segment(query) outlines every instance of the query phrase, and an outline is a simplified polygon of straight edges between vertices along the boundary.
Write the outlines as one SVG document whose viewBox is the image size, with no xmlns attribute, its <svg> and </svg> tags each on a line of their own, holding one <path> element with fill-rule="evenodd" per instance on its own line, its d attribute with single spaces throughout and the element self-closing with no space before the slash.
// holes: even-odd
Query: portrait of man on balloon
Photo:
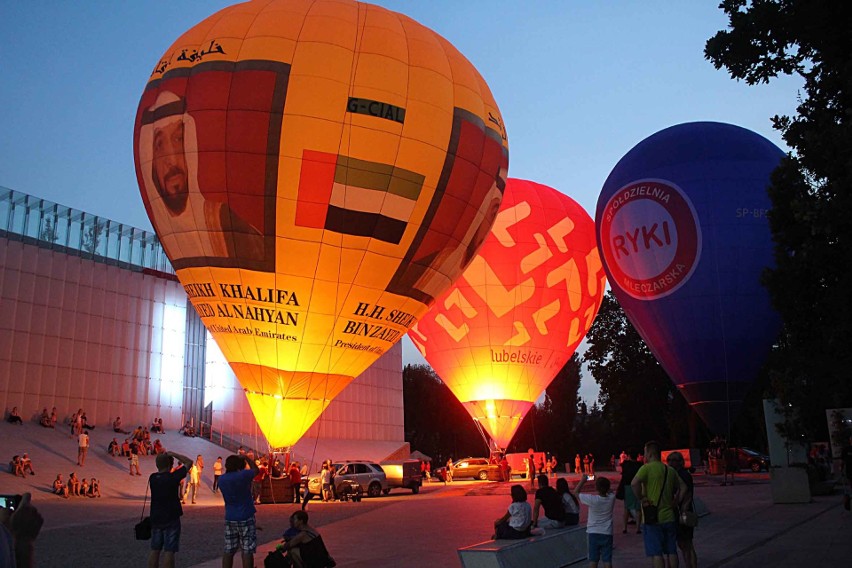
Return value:
<svg viewBox="0 0 852 568">
<path fill-rule="evenodd" d="M 184 95 L 194 84 L 197 88 L 225 80 L 222 71 L 203 70 L 190 78 L 181 72 L 167 73 L 162 80 L 151 84 L 144 95 L 137 118 L 137 174 L 143 188 L 143 201 L 166 251 L 176 268 L 209 265 L 272 271 L 274 267 L 274 202 L 267 177 L 274 174 L 275 155 L 259 154 L 244 144 L 239 132 L 249 126 L 228 107 L 210 110 L 210 101 Z M 264 112 L 249 124 L 270 130 L 269 107 Z M 270 93 L 263 98 L 268 106 L 274 94 Z M 239 90 L 240 81 L 234 81 L 232 89 Z M 234 75 L 247 72 L 237 70 Z"/>
</svg>

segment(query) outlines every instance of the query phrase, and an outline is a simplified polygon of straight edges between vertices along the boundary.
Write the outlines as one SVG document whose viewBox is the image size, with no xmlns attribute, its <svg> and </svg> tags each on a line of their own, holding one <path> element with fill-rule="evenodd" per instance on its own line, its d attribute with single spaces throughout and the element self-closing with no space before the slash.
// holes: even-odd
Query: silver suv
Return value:
<svg viewBox="0 0 852 568">
<path fill-rule="evenodd" d="M 347 460 L 331 464 L 335 467 L 336 473 L 334 480 L 336 490 L 340 495 L 343 481 L 352 481 L 359 484 L 369 497 L 379 497 L 383 491 L 389 491 L 386 475 L 381 466 L 375 462 Z M 313 495 L 321 495 L 321 474 L 314 474 L 308 478 L 308 488 Z"/>
</svg>

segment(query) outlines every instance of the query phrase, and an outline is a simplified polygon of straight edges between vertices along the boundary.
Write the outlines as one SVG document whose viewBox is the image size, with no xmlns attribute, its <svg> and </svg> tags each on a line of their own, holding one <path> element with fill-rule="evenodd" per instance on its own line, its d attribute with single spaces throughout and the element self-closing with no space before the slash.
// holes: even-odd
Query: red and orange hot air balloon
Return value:
<svg viewBox="0 0 852 568">
<path fill-rule="evenodd" d="M 554 189 L 529 181 L 509 179 L 497 219 L 482 248 L 458 281 L 438 299 L 432 308 L 408 334 L 436 372 L 490 437 L 498 450 L 506 448 L 528 410 L 571 356 L 587 332 L 601 304 L 605 285 L 605 276 L 596 245 L 594 221 L 575 201 Z"/>
<path fill-rule="evenodd" d="M 182 35 L 155 65 L 139 104 L 134 131 L 134 154 L 138 181 L 148 215 L 193 304 L 241 382 L 260 427 L 273 447 L 291 447 L 341 390 L 405 334 L 410 327 L 465 268 L 489 230 L 502 197 L 508 163 L 508 146 L 501 115 L 486 83 L 471 64 L 445 39 L 405 16 L 372 5 L 346 0 L 264 0 L 237 4 L 216 13 Z"/>
</svg>

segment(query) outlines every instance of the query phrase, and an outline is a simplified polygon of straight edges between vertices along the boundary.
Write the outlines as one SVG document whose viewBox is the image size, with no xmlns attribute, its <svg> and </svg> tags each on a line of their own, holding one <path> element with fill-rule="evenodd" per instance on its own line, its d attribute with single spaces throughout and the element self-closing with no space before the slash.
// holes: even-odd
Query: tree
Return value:
<svg viewBox="0 0 852 568">
<path fill-rule="evenodd" d="M 55 218 L 46 217 L 42 225 L 39 237 L 40 240 L 45 242 L 54 243 L 58 241 L 58 231 L 56 225 Z"/>
<path fill-rule="evenodd" d="M 574 446 L 574 439 L 573 424 L 577 413 L 578 393 L 581 377 L 581 362 L 578 354 L 574 353 L 546 388 L 543 406 L 546 418 L 545 443 L 543 447 L 548 448 L 562 460 L 567 460 L 570 451 Z"/>
<path fill-rule="evenodd" d="M 611 447 L 601 449 L 607 452 L 616 452 L 628 446 L 639 448 L 649 439 L 655 439 L 667 445 L 681 447 L 689 443 L 689 431 L 686 427 L 691 411 L 647 346 L 629 321 L 613 293 L 609 291 L 605 296 L 598 314 L 587 336 L 589 347 L 583 357 L 599 386 L 600 414 L 612 437 Z M 594 412 L 589 412 L 588 417 L 594 417 Z"/>
<path fill-rule="evenodd" d="M 434 458 L 433 466 L 442 465 L 447 458 L 452 457 L 456 459 L 472 455 L 480 456 L 485 453 L 486 445 L 479 433 L 471 417 L 458 400 L 428 365 L 406 365 L 403 370 L 403 391 L 405 439 L 416 449 Z"/>
<path fill-rule="evenodd" d="M 91 254 L 99 254 L 98 247 L 101 241 L 101 235 L 106 225 L 95 218 L 95 221 L 87 227 L 83 235 L 82 244 L 82 250 Z"/>
<path fill-rule="evenodd" d="M 796 116 L 774 116 L 772 122 L 792 151 L 773 175 L 769 193 L 773 205 L 769 222 L 776 245 L 776 267 L 766 272 L 764 279 L 774 305 L 784 321 L 783 335 L 767 369 L 775 392 L 785 408 L 798 407 L 803 429 L 812 439 L 824 439 L 827 428 L 824 409 L 852 406 L 852 381 L 847 380 L 852 354 L 845 343 L 852 334 L 852 304 L 847 297 L 852 281 L 848 259 L 852 257 L 852 200 L 852 67 L 849 63 L 852 50 L 852 5 L 848 2 L 817 2 L 806 0 L 726 0 L 719 6 L 729 17 L 729 27 L 707 41 L 704 55 L 719 69 L 724 67 L 734 79 L 752 84 L 767 83 L 780 75 L 795 75 L 804 79 L 804 96 L 800 93 Z"/>
</svg>

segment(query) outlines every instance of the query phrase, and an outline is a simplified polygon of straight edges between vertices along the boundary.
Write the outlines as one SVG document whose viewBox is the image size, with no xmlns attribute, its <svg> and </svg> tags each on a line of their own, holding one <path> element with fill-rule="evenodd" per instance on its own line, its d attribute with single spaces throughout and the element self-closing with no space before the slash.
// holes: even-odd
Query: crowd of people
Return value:
<svg viewBox="0 0 852 568">
<path fill-rule="evenodd" d="M 97 478 L 92 477 L 88 479 L 86 478 L 79 479 L 75 472 L 71 472 L 67 481 L 63 480 L 62 474 L 57 474 L 52 486 L 53 493 L 66 499 L 73 496 L 96 498 L 101 497 L 100 482 Z"/>
<path fill-rule="evenodd" d="M 253 487 L 260 472 L 260 463 L 274 461 L 269 455 L 256 460 L 250 451 L 227 456 L 224 462 L 224 472 L 216 478 L 216 489 L 221 492 L 225 506 L 224 547 L 222 562 L 224 568 L 232 567 L 234 557 L 239 551 L 243 566 L 254 566 L 254 556 L 257 550 L 256 497 Z M 192 485 L 193 468 L 199 476 L 204 464 L 201 455 L 194 460 L 174 452 L 166 452 L 155 456 L 157 471 L 150 476 L 151 500 L 150 515 L 152 530 L 148 567 L 159 568 L 161 556 L 166 566 L 175 566 L 174 557 L 180 546 L 182 506 L 186 498 L 186 489 L 181 488 L 185 480 L 190 479 L 188 486 Z M 283 562 L 285 558 L 294 566 L 334 567 L 335 563 L 330 557 L 318 531 L 308 525 L 308 513 L 297 511 L 290 516 L 290 528 L 284 533 L 284 541 L 277 551 Z M 294 463 L 289 471 L 299 467 Z"/>
<path fill-rule="evenodd" d="M 694 485 L 680 452 L 671 452 L 663 464 L 659 444 L 648 441 L 643 452 L 623 451 L 617 462 L 614 455 L 611 462 L 622 475 L 616 490 L 611 490 L 609 477 L 599 476 L 594 479 L 594 492 L 582 493 L 584 486 L 594 475 L 594 455 L 575 456 L 575 466 L 583 475 L 572 489 L 567 479 L 555 475 L 558 464 L 556 456 L 543 457 L 531 452 L 524 462 L 534 493 L 532 500 L 522 484 L 511 486 L 511 501 L 504 515 L 494 521 L 494 539 L 516 539 L 579 523 L 581 507 L 589 508 L 587 525 L 589 562 L 611 567 L 614 502 L 624 501 L 622 532 L 627 533 L 629 524 L 636 524 L 636 533 L 644 533 L 645 554 L 673 566 L 679 548 L 687 567 L 698 566 L 693 542 L 693 526 L 682 520 L 695 511 L 692 500 Z M 150 476 L 152 537 L 149 566 L 158 566 L 161 554 L 167 558 L 177 552 L 180 533 L 181 504 L 196 503 L 205 463 L 200 453 L 194 460 L 165 449 L 159 439 L 151 440 L 151 431 L 162 432 L 162 420 L 156 417 L 149 428 L 139 425 L 121 444 L 114 437 L 107 450 L 111 456 L 128 458 L 130 476 L 140 476 L 139 456 L 154 455 L 157 471 Z M 254 516 L 263 480 L 269 477 L 289 478 L 293 502 L 299 503 L 302 483 L 308 472 L 307 466 L 295 461 L 284 467 L 275 454 L 255 456 L 241 446 L 235 455 L 217 458 L 213 465 L 213 493 L 221 493 L 225 504 L 225 547 L 222 566 L 232 566 L 234 556 L 240 551 L 244 563 L 251 565 L 257 546 Z M 278 551 L 298 566 L 298 550 L 320 536 L 309 525 L 305 505 L 313 495 L 306 489 L 301 510 L 290 517 L 290 526 Z M 101 497 L 101 483 L 96 477 L 80 478 L 75 470 L 66 479 L 58 473 L 52 484 L 53 493 L 66 499 L 73 497 Z M 84 468 L 89 444 L 88 430 L 93 429 L 81 408 L 68 421 L 72 434 L 78 441 L 77 465 Z M 320 471 L 320 496 L 324 502 L 338 500 L 335 480 L 337 473 L 332 460 L 325 460 Z M 33 463 L 27 453 L 12 457 L 9 470 L 17 476 L 35 475 Z M 501 480 L 509 481 L 511 472 L 506 455 L 494 454 L 490 463 L 500 466 Z M 46 407 L 38 421 L 44 427 L 55 427 L 55 409 L 49 414 Z M 424 460 L 419 468 L 425 479 L 431 478 L 431 464 Z M 453 461 L 446 463 L 446 479 L 452 481 Z M 123 433 L 120 416 L 115 418 L 113 431 Z"/>
<path fill-rule="evenodd" d="M 133 476 L 142 476 L 139 466 L 139 456 L 163 454 L 165 449 L 160 439 L 151 440 L 151 432 L 164 433 L 163 418 L 154 418 L 150 428 L 140 425 L 131 432 L 123 429 L 121 419 L 118 415 L 113 422 L 113 432 L 131 435 L 120 444 L 117 438 L 112 439 L 107 448 L 107 453 L 114 457 L 126 457 L 129 465 L 129 474 Z M 73 471 L 66 482 L 60 472 L 52 484 L 52 493 L 64 497 L 79 496 L 100 497 L 100 481 L 95 477 L 79 479 Z M 80 408 L 64 421 L 69 428 L 71 437 L 77 441 L 76 465 L 84 468 L 90 445 L 89 431 L 94 430 L 95 426 L 89 423 L 85 410 Z M 9 464 L 9 471 L 17 476 L 35 475 L 33 464 L 27 453 L 13 456 Z M 50 411 L 45 407 L 38 417 L 38 424 L 45 428 L 55 429 L 58 419 L 56 406 Z M 7 420 L 10 424 L 24 425 L 17 408 L 13 406 Z M 199 475 L 195 477 L 197 486 L 203 461 L 198 469 Z M 192 487 L 191 483 L 187 487 L 188 491 Z"/>
<path fill-rule="evenodd" d="M 179 547 L 181 505 L 196 503 L 205 465 L 203 456 L 199 454 L 194 460 L 166 450 L 159 438 L 152 440 L 151 433 L 165 433 L 162 418 L 155 418 L 149 427 L 139 426 L 131 431 L 123 429 L 121 418 L 117 416 L 112 423 L 114 432 L 127 436 L 122 443 L 117 436 L 113 438 L 105 450 L 109 456 L 128 459 L 130 476 L 142 476 L 139 466 L 139 456 L 154 456 L 157 472 L 150 476 L 152 536 L 148 566 L 174 565 L 174 554 Z M 235 555 L 240 552 L 244 565 L 252 565 L 257 546 L 254 505 L 259 502 L 262 481 L 268 477 L 288 477 L 293 490 L 292 501 L 298 503 L 303 476 L 308 475 L 308 466 L 294 461 L 286 467 L 274 453 L 255 458 L 252 452 L 240 447 L 237 453 L 224 459 L 220 455 L 213 464 L 213 493 L 221 493 L 225 506 L 225 547 L 222 566 L 231 566 Z M 298 510 L 291 518 L 278 553 L 292 566 L 334 566 L 318 532 L 308 524 L 308 514 Z M 102 496 L 100 480 L 93 476 L 83 478 L 75 470 L 66 476 L 58 472 L 50 486 L 53 494 L 66 499 L 79 497 L 98 498 Z M 95 426 L 90 424 L 82 408 L 65 421 L 77 448 L 77 466 L 85 469 L 90 442 L 89 433 Z M 43 520 L 35 508 L 31 506 L 29 494 L 25 494 L 17 514 L 30 524 L 28 532 L 9 533 L 13 548 L 17 548 L 16 541 L 33 543 Z M 9 472 L 24 478 L 36 475 L 32 459 L 26 452 L 12 457 L 9 464 Z M 55 429 L 58 419 L 56 407 L 49 413 L 46 407 L 41 414 L 33 417 L 42 427 Z M 25 425 L 16 407 L 9 412 L 8 422 L 13 425 Z M 190 423 L 180 429 L 184 435 L 195 435 Z M 334 495 L 332 490 L 324 496 L 329 500 Z M 334 467 L 328 459 L 326 469 Z"/>
<path fill-rule="evenodd" d="M 524 486 L 519 484 L 511 486 L 511 501 L 504 515 L 494 521 L 493 539 L 519 539 L 579 523 L 581 505 L 589 508 L 586 527 L 588 558 L 591 566 L 612 567 L 614 511 L 615 500 L 624 500 L 622 533 L 627 534 L 629 522 L 636 524 L 636 534 L 642 534 L 646 554 L 655 566 L 678 566 L 678 549 L 687 568 L 697 568 L 697 555 L 693 544 L 695 517 L 693 496 L 694 484 L 680 451 L 670 452 L 664 464 L 661 459 L 660 444 L 650 440 L 642 452 L 624 451 L 616 464 L 621 476 L 617 489 L 613 492 L 608 476 L 596 476 L 594 492 L 583 493 L 584 484 L 594 475 L 593 457 L 582 462 L 581 477 L 572 490 L 565 477 L 558 477 L 554 489 L 546 468 L 535 476 L 535 492 L 531 505 Z"/>
</svg>

